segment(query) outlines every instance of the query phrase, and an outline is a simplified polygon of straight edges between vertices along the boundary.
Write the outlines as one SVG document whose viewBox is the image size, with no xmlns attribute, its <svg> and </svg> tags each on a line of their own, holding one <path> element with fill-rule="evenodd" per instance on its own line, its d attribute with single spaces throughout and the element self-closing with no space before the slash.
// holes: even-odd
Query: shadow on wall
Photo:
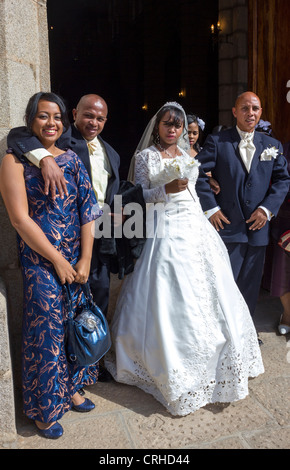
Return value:
<svg viewBox="0 0 290 470">
<path fill-rule="evenodd" d="M 13 373 L 13 380 L 15 388 L 21 387 L 21 342 L 22 320 L 23 288 L 21 271 L 18 257 L 18 253 L 16 239 L 16 231 L 11 225 L 1 194 L 0 196 L 0 248 L 0 274 L 5 286 L 7 296 L 6 300 L 7 304 L 7 321 L 9 330 L 10 346 L 10 350 Z M 7 148 L 6 137 L 0 140 L 0 164 Z M 0 332 L 0 343 L 1 341 L 1 330 Z"/>
</svg>

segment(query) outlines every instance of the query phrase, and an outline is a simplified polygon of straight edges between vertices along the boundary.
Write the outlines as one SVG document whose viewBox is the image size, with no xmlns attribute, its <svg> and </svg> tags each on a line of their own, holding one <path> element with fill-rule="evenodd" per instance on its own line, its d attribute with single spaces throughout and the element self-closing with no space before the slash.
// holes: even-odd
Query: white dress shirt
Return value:
<svg viewBox="0 0 290 470">
<path fill-rule="evenodd" d="M 104 204 L 108 182 L 108 181 L 112 174 L 111 166 L 107 156 L 106 151 L 104 147 L 96 136 L 92 141 L 87 141 L 89 153 L 91 167 L 92 185 L 98 202 L 101 208 Z"/>
</svg>

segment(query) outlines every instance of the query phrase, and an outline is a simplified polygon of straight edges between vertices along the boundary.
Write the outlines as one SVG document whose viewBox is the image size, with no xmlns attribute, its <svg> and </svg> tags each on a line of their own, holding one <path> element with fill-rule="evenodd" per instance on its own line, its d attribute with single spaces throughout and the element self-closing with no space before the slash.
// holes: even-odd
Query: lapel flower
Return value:
<svg viewBox="0 0 290 470">
<path fill-rule="evenodd" d="M 279 153 L 279 151 L 275 146 L 271 146 L 273 147 L 266 148 L 262 153 L 260 156 L 260 160 L 263 161 L 270 161 L 273 159 L 271 158 L 276 159 Z"/>
</svg>

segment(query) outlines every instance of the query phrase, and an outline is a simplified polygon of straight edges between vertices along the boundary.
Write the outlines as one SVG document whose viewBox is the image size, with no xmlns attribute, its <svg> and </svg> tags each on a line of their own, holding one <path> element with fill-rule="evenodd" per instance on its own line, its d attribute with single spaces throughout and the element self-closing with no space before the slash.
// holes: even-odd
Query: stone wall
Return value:
<svg viewBox="0 0 290 470">
<path fill-rule="evenodd" d="M 48 39 L 46 0 L 0 0 L 0 153 L 1 160 L 6 151 L 6 136 L 11 127 L 24 125 L 23 117 L 27 102 L 31 95 L 40 90 L 50 90 Z M 0 446 L 9 446 L 16 437 L 14 394 L 21 396 L 20 372 L 21 360 L 22 287 L 21 276 L 17 255 L 15 230 L 11 227 L 1 196 L 0 199 L 0 344 Z"/>
<path fill-rule="evenodd" d="M 232 114 L 232 107 L 237 96 L 248 89 L 248 13 L 247 0 L 219 0 L 219 18 L 221 29 L 218 40 L 219 54 L 219 122 L 221 125 L 232 126 L 234 122 Z"/>
</svg>

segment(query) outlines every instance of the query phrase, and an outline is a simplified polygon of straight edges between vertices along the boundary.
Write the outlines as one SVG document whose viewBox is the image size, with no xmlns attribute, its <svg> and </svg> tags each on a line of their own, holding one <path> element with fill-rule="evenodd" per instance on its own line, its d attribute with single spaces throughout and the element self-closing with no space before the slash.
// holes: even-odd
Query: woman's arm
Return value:
<svg viewBox="0 0 290 470">
<path fill-rule="evenodd" d="M 0 171 L 0 189 L 11 223 L 16 230 L 27 245 L 32 249 L 51 262 L 54 266 L 62 284 L 66 282 L 73 283 L 76 272 L 67 260 L 57 250 L 49 241 L 39 226 L 33 221 L 29 215 L 27 196 L 24 177 L 23 166 L 13 154 L 7 154 L 3 159 Z"/>
<path fill-rule="evenodd" d="M 77 274 L 75 278 L 75 282 L 81 282 L 79 283 L 87 282 L 89 276 L 94 238 L 93 237 L 93 230 L 94 220 L 81 226 L 81 256 L 78 262 L 76 263 L 75 268 Z"/>
<path fill-rule="evenodd" d="M 149 163 L 149 151 L 143 151 L 135 155 L 135 175 L 134 179 L 136 184 L 141 184 L 143 191 L 143 196 L 146 203 L 150 203 L 165 202 L 167 201 L 166 194 L 165 185 L 160 186 L 152 188 L 150 188 L 149 169 L 148 165 Z"/>
</svg>

